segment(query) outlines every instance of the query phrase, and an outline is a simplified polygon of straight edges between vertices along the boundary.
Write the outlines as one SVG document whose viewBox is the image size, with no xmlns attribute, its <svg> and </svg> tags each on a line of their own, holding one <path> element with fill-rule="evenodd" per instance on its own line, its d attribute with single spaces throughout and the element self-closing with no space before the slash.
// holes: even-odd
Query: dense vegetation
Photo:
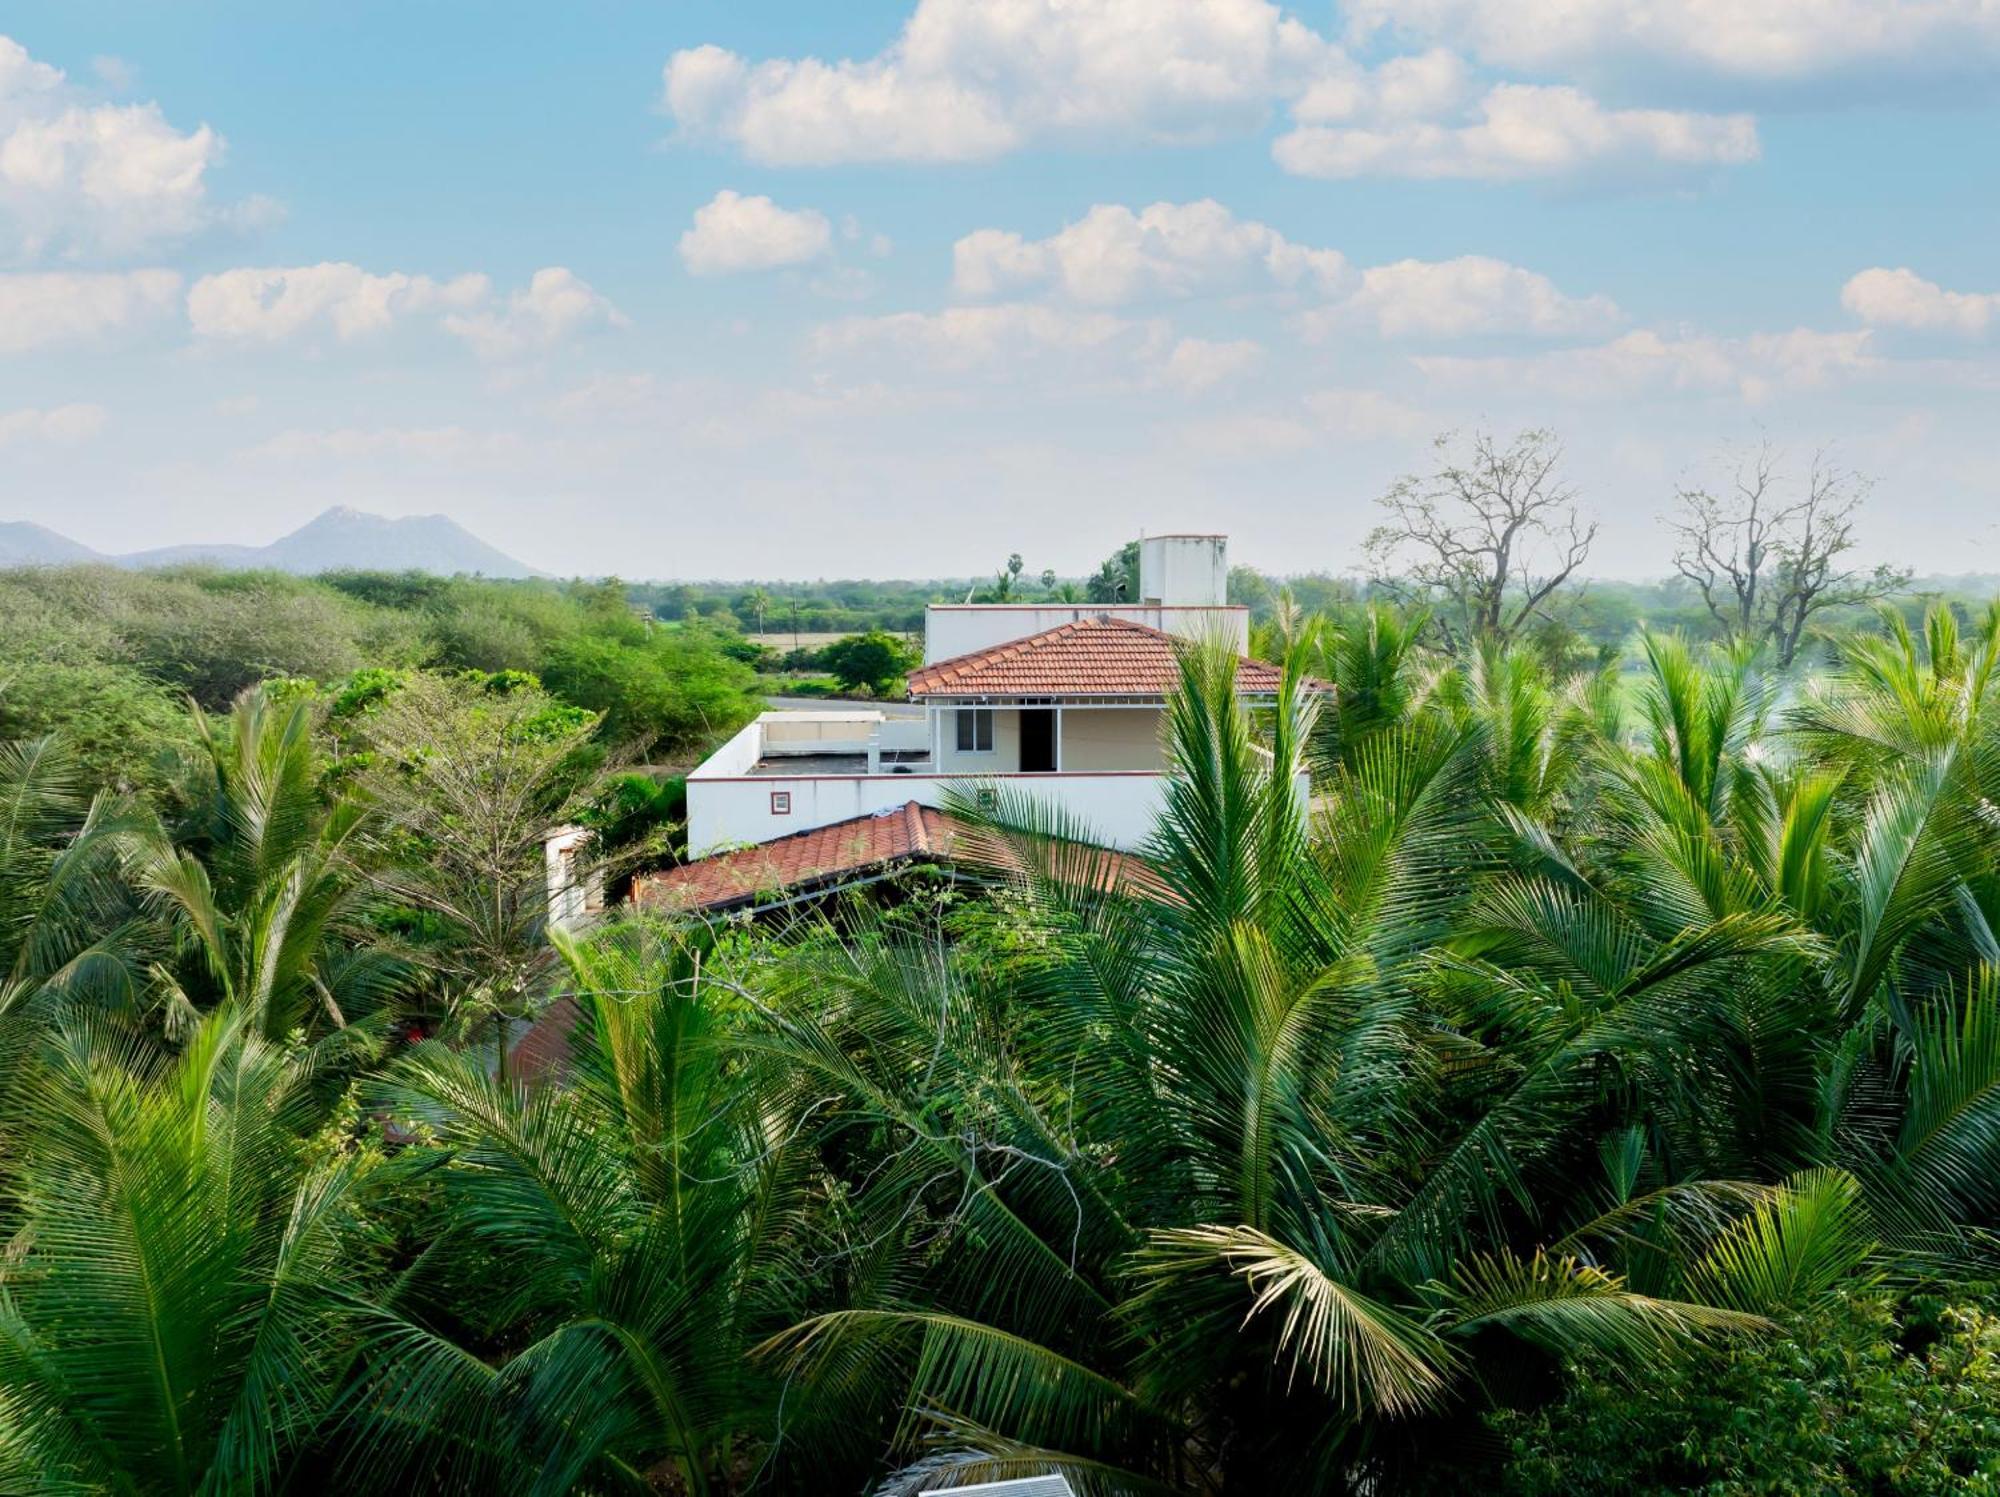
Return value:
<svg viewBox="0 0 2000 1497">
<path fill-rule="evenodd" d="M 107 567 L 60 567 L 0 571 L 0 739 L 22 740 L 57 730 L 94 783 L 146 784 L 158 781 L 161 748 L 190 746 L 184 702 L 220 711 L 253 683 L 287 679 L 338 689 L 361 671 L 520 672 L 538 676 L 562 701 L 603 715 L 602 740 L 636 758 L 680 763 L 757 711 L 757 680 L 744 661 L 755 656 L 734 633 L 697 624 L 667 628 L 634 609 L 618 584 L 513 582 L 417 575 L 333 574 L 317 579 L 193 568 L 139 573 Z"/>
<path fill-rule="evenodd" d="M 1887 613 L 1836 635 L 1828 668 L 1780 674 L 1759 649 L 1646 633 L 1623 662 L 1520 639 L 1447 654 L 1422 613 L 1353 599 L 1328 616 L 1275 606 L 1260 646 L 1289 667 L 1277 710 L 1246 717 L 1225 661 L 1190 655 L 1168 728 L 1172 789 L 1146 859 L 1115 863 L 1026 802 L 963 808 L 991 888 L 929 883 L 770 927 L 615 918 L 574 939 L 544 929 L 540 829 L 565 819 L 620 830 L 647 808 L 606 756 L 614 742 L 683 743 L 746 678 L 713 631 L 640 621 L 615 590 L 388 578 L 284 579 L 59 571 L 8 576 L 0 793 L 0 1489 L 31 1491 L 912 1491 L 1061 1467 L 1081 1492 L 1975 1492 L 1995 1485 L 1994 1211 L 2000 1195 L 2000 612 Z M 1298 766 L 1316 776 L 1309 819 L 1291 798 Z"/>
</svg>

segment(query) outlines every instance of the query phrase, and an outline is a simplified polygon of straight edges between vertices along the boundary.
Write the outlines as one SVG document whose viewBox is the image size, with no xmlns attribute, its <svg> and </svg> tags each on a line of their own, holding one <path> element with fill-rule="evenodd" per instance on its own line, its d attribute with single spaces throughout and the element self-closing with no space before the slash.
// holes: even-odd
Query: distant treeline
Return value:
<svg viewBox="0 0 2000 1497">
<path fill-rule="evenodd" d="M 226 572 L 197 567 L 133 573 L 104 565 L 0 570 L 0 740 L 27 739 L 60 729 L 94 781 L 146 783 L 188 732 L 187 699 L 214 712 L 257 681 L 290 680 L 333 686 L 365 671 L 520 672 L 535 676 L 561 701 L 603 715 L 602 738 L 638 758 L 681 761 L 746 720 L 760 705 L 751 649 L 733 630 L 696 619 L 670 627 L 636 610 L 621 584 L 444 578 L 421 574 L 331 573 L 311 580 L 274 572 Z"/>
</svg>

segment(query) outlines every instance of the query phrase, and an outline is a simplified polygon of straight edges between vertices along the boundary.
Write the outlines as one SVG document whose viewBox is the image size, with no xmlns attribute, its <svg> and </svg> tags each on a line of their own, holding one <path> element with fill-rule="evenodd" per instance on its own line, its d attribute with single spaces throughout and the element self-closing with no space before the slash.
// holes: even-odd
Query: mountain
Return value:
<svg viewBox="0 0 2000 1497">
<path fill-rule="evenodd" d="M 107 557 L 42 527 L 24 522 L 0 523 L 0 566 L 105 561 L 136 568 L 204 563 L 227 569 L 271 568 L 305 575 L 331 570 L 423 571 L 441 575 L 476 573 L 496 577 L 527 577 L 541 574 L 483 541 L 443 514 L 392 519 L 341 506 L 329 509 L 299 529 L 265 546 L 184 544 Z"/>
<path fill-rule="evenodd" d="M 0 522 L 0 567 L 73 563 L 105 560 L 100 554 L 49 529 L 29 522 Z"/>
</svg>

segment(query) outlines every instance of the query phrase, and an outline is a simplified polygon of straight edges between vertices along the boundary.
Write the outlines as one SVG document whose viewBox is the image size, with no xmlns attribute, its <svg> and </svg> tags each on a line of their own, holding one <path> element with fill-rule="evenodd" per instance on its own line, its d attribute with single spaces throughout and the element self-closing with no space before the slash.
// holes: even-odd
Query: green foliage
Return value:
<svg viewBox="0 0 2000 1497">
<path fill-rule="evenodd" d="M 1939 1497 L 2000 1491 L 2000 1320 L 1983 1305 L 1923 1298 L 1900 1302 L 1883 1292 L 1857 1288 L 1787 1323 L 1782 1335 L 1686 1361 L 1632 1365 L 1597 1356 L 1578 1361 L 1568 1393 L 1544 1410 L 1498 1414 L 1492 1423 L 1510 1452 L 1503 1481 L 1486 1489 L 1527 1497 L 1589 1492 L 1730 1497 L 1839 1497 L 1843 1494 Z"/>
<path fill-rule="evenodd" d="M 829 644 L 820 652 L 821 664 L 848 690 L 863 689 L 874 695 L 888 695 L 896 681 L 920 662 L 920 655 L 907 641 L 880 630 L 872 630 L 867 633 L 848 637 Z"/>
</svg>

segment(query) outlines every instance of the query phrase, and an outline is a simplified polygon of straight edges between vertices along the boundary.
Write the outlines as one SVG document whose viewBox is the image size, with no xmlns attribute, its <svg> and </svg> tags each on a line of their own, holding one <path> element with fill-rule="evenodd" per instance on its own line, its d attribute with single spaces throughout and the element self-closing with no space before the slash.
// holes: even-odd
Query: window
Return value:
<svg viewBox="0 0 2000 1497">
<path fill-rule="evenodd" d="M 956 711 L 956 745 L 959 752 L 990 753 L 994 748 L 994 712 L 988 708 L 961 708 Z"/>
<path fill-rule="evenodd" d="M 997 799 L 997 790 L 989 785 L 976 788 L 975 795 L 975 803 L 978 809 L 985 812 L 996 812 L 998 808 Z"/>
<path fill-rule="evenodd" d="M 770 810 L 772 815 L 790 815 L 792 810 L 792 797 L 790 791 L 772 791 L 770 795 Z"/>
</svg>

